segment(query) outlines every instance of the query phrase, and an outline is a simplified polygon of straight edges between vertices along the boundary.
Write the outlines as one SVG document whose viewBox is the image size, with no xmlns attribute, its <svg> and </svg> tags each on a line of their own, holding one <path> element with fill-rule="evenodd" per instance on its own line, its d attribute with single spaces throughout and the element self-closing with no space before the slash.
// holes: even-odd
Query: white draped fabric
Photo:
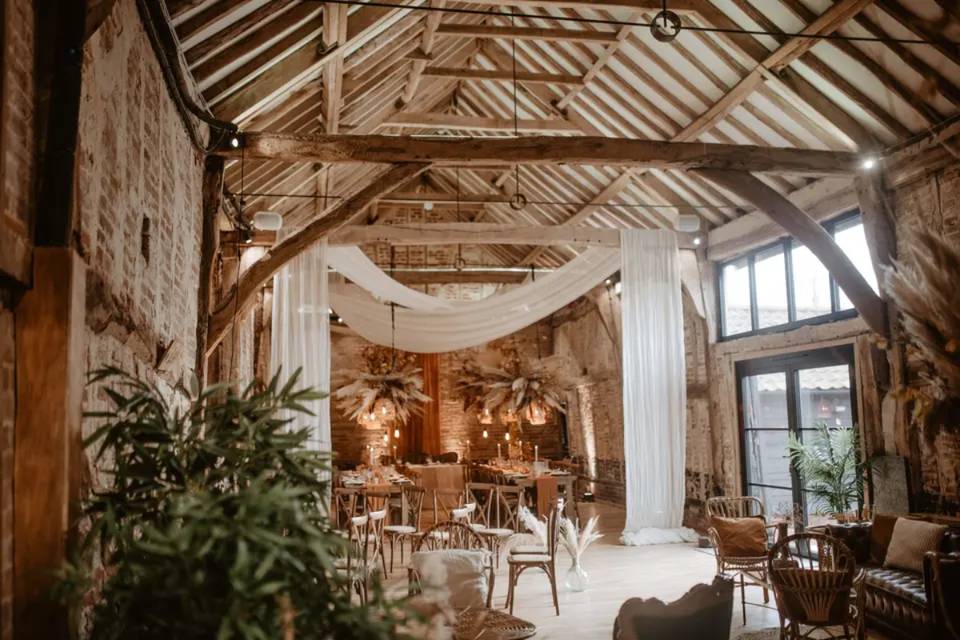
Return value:
<svg viewBox="0 0 960 640">
<path fill-rule="evenodd" d="M 515 332 L 547 316 L 573 301 L 614 273 L 620 267 L 619 250 L 593 247 L 587 250 L 559 269 L 524 285 L 479 301 L 458 303 L 447 309 L 423 309 L 415 302 L 408 308 L 396 308 L 395 346 L 403 350 L 421 353 L 447 352 L 480 345 Z M 379 302 L 361 289 L 338 284 L 330 289 L 331 306 L 349 327 L 371 342 L 387 346 L 392 344 L 391 307 Z M 368 287 L 363 281 L 355 281 L 362 286 Z"/>
<path fill-rule="evenodd" d="M 368 258 L 362 250 L 355 246 L 346 246 L 342 247 L 331 247 L 327 249 L 329 265 L 346 278 L 362 287 L 378 299 L 393 302 L 406 307 L 423 310 L 449 309 L 453 307 L 453 303 L 407 287 L 390 276 Z"/>
<path fill-rule="evenodd" d="M 299 368 L 301 372 L 298 387 L 309 387 L 326 392 L 330 390 L 329 294 L 327 272 L 327 242 L 322 240 L 287 263 L 274 278 L 271 338 L 271 370 L 282 368 L 281 378 L 285 379 Z M 310 428 L 311 434 L 308 447 L 322 451 L 329 451 L 331 447 L 329 397 L 306 405 L 315 416 L 292 412 L 292 429 Z"/>
<path fill-rule="evenodd" d="M 679 542 L 695 539 L 694 531 L 682 528 L 685 487 L 685 427 L 686 389 L 680 267 L 676 236 L 673 231 L 621 230 L 622 331 L 624 446 L 627 521 L 620 541 L 627 546 Z"/>
</svg>

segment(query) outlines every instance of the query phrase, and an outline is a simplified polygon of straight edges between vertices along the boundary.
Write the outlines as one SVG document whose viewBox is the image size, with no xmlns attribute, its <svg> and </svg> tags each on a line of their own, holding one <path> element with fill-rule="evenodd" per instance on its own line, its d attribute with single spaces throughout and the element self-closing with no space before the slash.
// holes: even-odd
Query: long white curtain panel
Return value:
<svg viewBox="0 0 960 640">
<path fill-rule="evenodd" d="M 626 524 L 620 541 L 628 546 L 688 541 L 696 538 L 693 531 L 682 527 L 685 487 L 685 434 L 686 388 L 680 267 L 676 236 L 673 231 L 621 230 L 622 338 L 624 442 L 626 505 Z"/>
<path fill-rule="evenodd" d="M 310 387 L 323 392 L 330 392 L 330 361 L 329 296 L 327 272 L 327 242 L 322 240 L 287 263 L 274 278 L 271 338 L 271 369 L 275 372 L 280 368 L 283 381 L 297 370 L 301 370 L 298 387 Z M 327 451 L 331 449 L 329 397 L 307 404 L 313 416 L 302 413 L 293 413 L 286 417 L 292 418 L 291 429 L 309 428 L 311 436 L 308 445 L 315 450 Z"/>
</svg>

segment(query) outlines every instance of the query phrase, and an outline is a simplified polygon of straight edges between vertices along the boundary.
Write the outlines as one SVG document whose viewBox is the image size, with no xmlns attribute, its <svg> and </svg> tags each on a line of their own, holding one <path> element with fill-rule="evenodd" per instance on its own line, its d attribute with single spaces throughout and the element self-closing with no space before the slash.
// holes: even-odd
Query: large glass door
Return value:
<svg viewBox="0 0 960 640">
<path fill-rule="evenodd" d="M 811 435 L 820 424 L 831 426 L 852 426 L 856 419 L 855 411 L 853 353 L 851 346 L 839 347 L 739 362 L 737 368 L 745 493 L 759 497 L 764 503 L 768 515 L 780 517 L 794 516 L 798 528 L 817 524 L 825 518 L 818 513 L 823 509 L 806 491 L 799 476 L 791 464 L 787 449 L 788 436 L 792 433 L 802 440 Z"/>
</svg>

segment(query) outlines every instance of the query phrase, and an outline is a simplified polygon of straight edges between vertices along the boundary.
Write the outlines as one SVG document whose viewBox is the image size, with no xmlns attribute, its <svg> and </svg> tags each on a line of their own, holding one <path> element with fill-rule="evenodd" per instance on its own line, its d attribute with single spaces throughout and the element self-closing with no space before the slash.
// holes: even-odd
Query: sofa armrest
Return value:
<svg viewBox="0 0 960 640">
<path fill-rule="evenodd" d="M 923 562 L 923 577 L 928 609 L 930 611 L 938 631 L 943 638 L 960 638 L 960 614 L 955 605 L 960 595 L 960 553 L 946 553 L 938 551 L 932 551 L 925 554 Z"/>
</svg>

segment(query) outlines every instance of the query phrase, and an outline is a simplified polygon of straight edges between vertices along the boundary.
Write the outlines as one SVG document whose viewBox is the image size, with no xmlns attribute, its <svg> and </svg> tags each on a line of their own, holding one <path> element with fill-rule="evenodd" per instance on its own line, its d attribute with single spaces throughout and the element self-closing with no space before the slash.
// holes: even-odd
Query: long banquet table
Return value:
<svg viewBox="0 0 960 640">
<path fill-rule="evenodd" d="M 463 491 L 465 487 L 465 465 L 459 464 L 411 464 L 406 467 L 407 472 L 412 476 L 417 484 L 431 492 L 438 489 L 443 490 L 454 490 Z"/>
<path fill-rule="evenodd" d="M 483 464 L 479 463 L 472 466 L 472 476 L 477 479 L 503 484 L 509 484 L 521 487 L 530 494 L 536 492 L 538 478 L 554 478 L 557 482 L 558 488 L 562 486 L 566 499 L 566 508 L 571 509 L 576 513 L 576 484 L 578 476 L 565 470 L 550 470 L 537 475 L 531 471 L 529 465 L 524 466 L 520 469 L 510 465 L 502 466 L 495 464 Z"/>
</svg>

